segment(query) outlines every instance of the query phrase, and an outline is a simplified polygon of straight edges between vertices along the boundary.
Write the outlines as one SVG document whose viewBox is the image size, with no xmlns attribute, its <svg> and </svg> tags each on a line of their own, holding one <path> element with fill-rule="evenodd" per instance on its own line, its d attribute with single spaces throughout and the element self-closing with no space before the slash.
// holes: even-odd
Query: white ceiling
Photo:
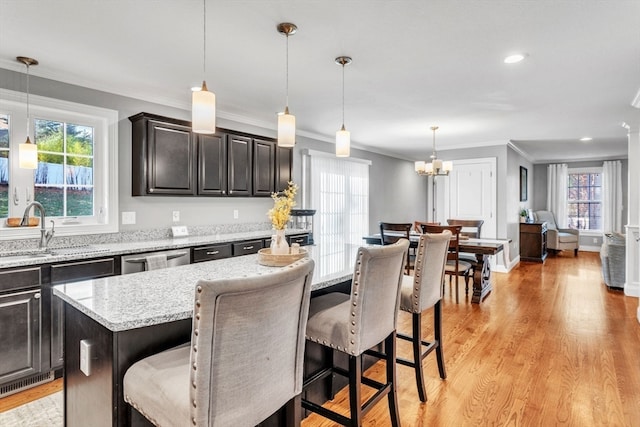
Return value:
<svg viewBox="0 0 640 427">
<path fill-rule="evenodd" d="M 207 85 L 217 96 L 218 116 L 273 128 L 285 102 L 285 37 L 275 30 L 279 22 L 294 22 L 299 31 L 289 39 L 289 108 L 297 119 L 298 134 L 332 141 L 342 122 L 341 95 L 342 73 L 334 58 L 341 55 L 353 56 L 353 63 L 345 68 L 345 124 L 356 146 L 413 160 L 424 159 L 431 153 L 431 125 L 439 125 L 436 136 L 437 150 L 513 143 L 535 162 L 620 157 L 627 157 L 625 122 L 636 128 L 640 123 L 640 111 L 631 105 L 640 87 L 640 0 L 564 0 L 356 1 L 340 0 L 207 0 Z M 19 55 L 35 57 L 41 64 L 31 68 L 31 74 L 186 109 L 190 108 L 190 87 L 201 83 L 203 76 L 203 2 L 199 0 L 0 0 L 0 68 L 25 71 L 14 59 Z M 519 51 L 529 55 L 521 64 L 503 64 L 504 56 Z M 578 141 L 583 135 L 594 138 L 589 144 Z"/>
</svg>

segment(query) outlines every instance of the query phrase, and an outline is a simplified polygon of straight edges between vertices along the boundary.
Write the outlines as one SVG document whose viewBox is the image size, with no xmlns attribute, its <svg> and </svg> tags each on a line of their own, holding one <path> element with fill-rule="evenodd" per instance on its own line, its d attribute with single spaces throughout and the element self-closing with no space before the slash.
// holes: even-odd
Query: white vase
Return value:
<svg viewBox="0 0 640 427">
<path fill-rule="evenodd" d="M 270 248 L 271 248 L 271 253 L 276 255 L 289 254 L 289 246 L 286 239 L 285 234 L 285 228 L 280 230 L 275 230 L 275 234 L 272 235 Z"/>
</svg>

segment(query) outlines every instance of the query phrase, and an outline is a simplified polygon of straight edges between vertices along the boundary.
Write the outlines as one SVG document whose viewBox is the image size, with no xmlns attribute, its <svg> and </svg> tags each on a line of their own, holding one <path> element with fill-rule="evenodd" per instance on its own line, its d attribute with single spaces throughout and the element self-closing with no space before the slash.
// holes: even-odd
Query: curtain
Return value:
<svg viewBox="0 0 640 427">
<path fill-rule="evenodd" d="M 568 164 L 549 164 L 547 172 L 547 210 L 552 212 L 555 216 L 558 228 L 566 228 L 568 223 L 567 203 L 568 169 Z"/>
<path fill-rule="evenodd" d="M 603 163 L 602 184 L 602 210 L 603 230 L 605 233 L 614 232 L 622 232 L 622 212 L 623 208 L 622 199 L 622 180 L 621 171 L 622 165 L 620 161 L 606 161 Z"/>
</svg>

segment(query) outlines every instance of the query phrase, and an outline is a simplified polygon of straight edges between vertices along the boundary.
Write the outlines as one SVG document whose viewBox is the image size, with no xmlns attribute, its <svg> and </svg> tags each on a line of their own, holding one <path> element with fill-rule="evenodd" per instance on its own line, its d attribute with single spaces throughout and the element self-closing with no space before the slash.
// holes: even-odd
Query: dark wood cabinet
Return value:
<svg viewBox="0 0 640 427">
<path fill-rule="evenodd" d="M 132 196 L 205 196 L 268 197 L 274 192 L 284 190 L 292 177 L 293 149 L 278 147 L 275 140 L 241 132 L 223 129 L 212 135 L 196 134 L 191 132 L 191 122 L 145 113 L 140 113 L 128 118 L 132 123 Z"/>
<path fill-rule="evenodd" d="M 276 147 L 276 142 L 258 139 L 253 139 L 253 196 L 270 196 L 275 190 Z"/>
<path fill-rule="evenodd" d="M 227 162 L 228 196 L 252 196 L 252 138 L 233 134 L 227 134 Z"/>
<path fill-rule="evenodd" d="M 198 195 L 219 196 L 225 196 L 227 192 L 227 146 L 226 135 L 219 133 L 212 135 L 198 135 Z"/>
<path fill-rule="evenodd" d="M 259 240 L 245 241 L 233 244 L 233 256 L 239 256 L 253 254 L 258 252 L 263 246 L 263 240 L 261 239 Z"/>
<path fill-rule="evenodd" d="M 130 117 L 132 124 L 132 196 L 153 195 L 161 195 L 188 196 L 196 194 L 195 166 L 196 153 L 196 146 L 195 137 L 188 122 L 143 113 Z"/>
<path fill-rule="evenodd" d="M 288 187 L 288 182 L 292 180 L 293 151 L 291 148 L 280 147 L 276 147 L 275 172 L 275 192 L 280 192 L 284 190 Z"/>
<path fill-rule="evenodd" d="M 40 283 L 41 279 L 40 267 L 29 267 L 12 269 L 0 272 L 0 336 L 0 362 L 0 384 L 8 384 L 39 373 L 42 369 L 43 351 L 41 314 L 42 306 Z"/>
<path fill-rule="evenodd" d="M 50 284 L 53 285 L 116 275 L 120 274 L 120 257 L 109 257 L 105 258 L 70 262 L 50 265 Z M 54 298 L 49 287 L 47 285 L 44 297 L 44 301 L 50 301 L 50 331 L 50 369 L 57 369 L 62 367 L 64 363 L 64 355 L 63 351 L 64 341 L 64 319 L 63 302 L 58 298 Z"/>
<path fill-rule="evenodd" d="M 528 223 L 520 223 L 520 260 L 525 261 L 538 262 L 543 263 L 547 256 L 547 222 L 530 222 Z"/>
<path fill-rule="evenodd" d="M 213 260 L 228 258 L 232 256 L 232 244 L 221 244 L 219 245 L 212 245 L 200 247 L 193 248 L 193 252 L 192 261 L 194 263 Z"/>
</svg>

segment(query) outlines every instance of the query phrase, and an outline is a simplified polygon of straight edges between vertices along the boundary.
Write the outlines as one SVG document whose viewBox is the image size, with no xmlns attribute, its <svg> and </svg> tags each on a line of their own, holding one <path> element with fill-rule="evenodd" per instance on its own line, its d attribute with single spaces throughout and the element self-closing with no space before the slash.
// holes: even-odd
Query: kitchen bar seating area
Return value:
<svg viewBox="0 0 640 427">
<path fill-rule="evenodd" d="M 636 369 L 640 348 L 640 94 L 637 69 L 639 1 L 635 0 L 563 2 L 371 2 L 268 0 L 247 3 L 225 0 L 114 2 L 0 0 L 0 403 L 0 426 L 91 426 L 96 427 L 168 425 L 277 427 L 500 425 L 635 426 L 640 411 L 640 372 Z M 617 257 L 611 257 L 610 236 L 616 236 Z"/>
</svg>

